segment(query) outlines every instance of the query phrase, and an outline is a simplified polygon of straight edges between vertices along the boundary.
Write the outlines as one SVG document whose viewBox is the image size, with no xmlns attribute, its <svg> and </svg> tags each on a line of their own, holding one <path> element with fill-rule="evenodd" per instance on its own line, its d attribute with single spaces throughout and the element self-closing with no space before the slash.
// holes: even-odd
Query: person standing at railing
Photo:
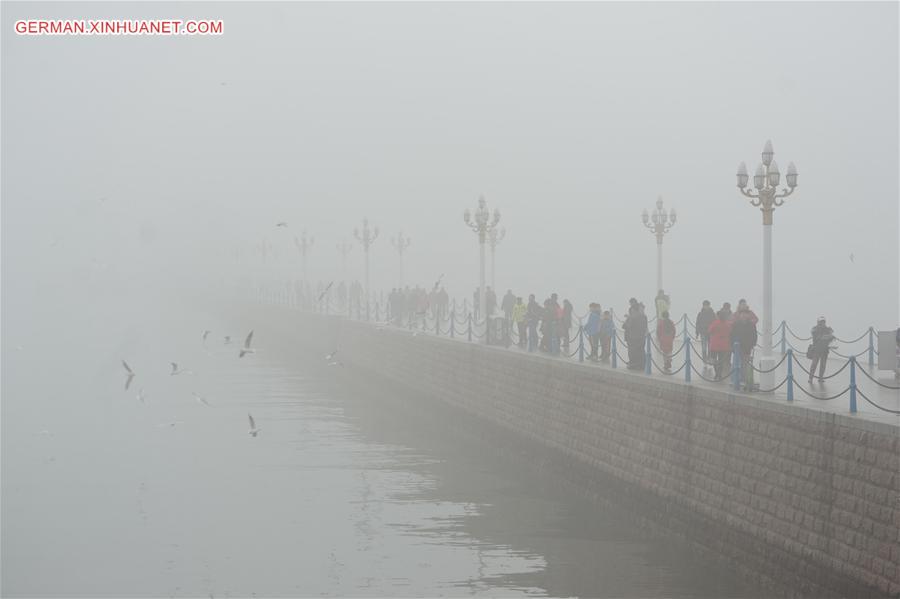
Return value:
<svg viewBox="0 0 900 599">
<path fill-rule="evenodd" d="M 511 289 L 508 289 L 501 302 L 501 309 L 504 315 L 503 328 L 503 333 L 504 339 L 508 339 L 511 335 L 510 328 L 513 322 L 512 315 L 513 310 L 516 304 L 516 296 L 512 293 Z"/>
<path fill-rule="evenodd" d="M 485 317 L 490 317 L 495 313 L 497 306 L 497 298 L 495 293 L 493 289 L 489 286 L 487 286 L 485 294 L 485 302 L 486 306 L 485 308 L 486 312 Z"/>
<path fill-rule="evenodd" d="M 616 327 L 610 310 L 604 311 L 600 322 L 599 331 L 599 338 L 601 349 L 600 359 L 602 363 L 610 360 L 611 341 L 615 333 Z"/>
<path fill-rule="evenodd" d="M 695 336 L 701 343 L 702 358 L 704 363 L 704 368 L 708 365 L 709 341 L 709 326 L 716 318 L 715 312 L 711 307 L 710 300 L 704 300 L 700 311 L 697 315 L 695 322 Z"/>
<path fill-rule="evenodd" d="M 677 333 L 674 322 L 670 319 L 668 310 L 665 310 L 660 313 L 657 323 L 656 333 L 659 345 L 664 357 L 664 369 L 667 373 L 671 372 L 672 360 L 672 352 L 675 337 Z"/>
<path fill-rule="evenodd" d="M 824 373 L 829 352 L 831 348 L 831 344 L 835 339 L 832 328 L 827 326 L 825 316 L 819 316 L 816 326 L 811 329 L 811 344 L 808 351 L 812 360 L 810 368 L 809 383 L 812 384 L 817 365 L 819 369 L 818 379 L 821 384 L 824 380 Z"/>
<path fill-rule="evenodd" d="M 643 370 L 645 366 L 645 352 L 644 345 L 645 339 L 648 333 L 648 321 L 645 312 L 644 305 L 640 303 L 636 303 L 629 309 L 629 313 L 623 326 L 624 335 L 628 350 L 628 369 L 637 370 Z"/>
<path fill-rule="evenodd" d="M 728 313 L 721 309 L 717 314 L 716 318 L 710 325 L 708 329 L 710 358 L 713 363 L 716 381 L 722 379 L 728 364 L 728 358 L 732 350 L 731 345 L 731 321 Z"/>
<path fill-rule="evenodd" d="M 558 335 L 562 343 L 564 351 L 568 353 L 570 342 L 569 336 L 572 325 L 573 306 L 569 300 L 565 299 L 563 303 L 561 311 L 559 314 L 559 328 Z"/>
<path fill-rule="evenodd" d="M 582 334 L 588 337 L 590 345 L 590 352 L 589 359 L 594 362 L 598 361 L 598 351 L 601 316 L 600 306 L 596 303 L 589 303 L 589 310 L 588 317 L 583 329 Z"/>
<path fill-rule="evenodd" d="M 511 320 L 517 328 L 518 334 L 518 345 L 521 349 L 525 349 L 527 338 L 527 320 L 526 320 L 528 308 L 524 303 L 522 297 L 517 297 L 511 312 Z"/>
<path fill-rule="evenodd" d="M 740 353 L 740 363 L 734 367 L 741 367 L 742 381 L 746 391 L 753 391 L 753 353 L 758 338 L 757 329 L 758 317 L 749 307 L 745 299 L 740 299 L 736 313 L 733 318 L 731 334 L 732 343 L 737 342 Z"/>
<path fill-rule="evenodd" d="M 534 352 L 538 347 L 538 326 L 542 319 L 542 308 L 536 301 L 534 294 L 530 294 L 526 312 L 526 321 L 528 329 L 528 352 Z"/>
</svg>

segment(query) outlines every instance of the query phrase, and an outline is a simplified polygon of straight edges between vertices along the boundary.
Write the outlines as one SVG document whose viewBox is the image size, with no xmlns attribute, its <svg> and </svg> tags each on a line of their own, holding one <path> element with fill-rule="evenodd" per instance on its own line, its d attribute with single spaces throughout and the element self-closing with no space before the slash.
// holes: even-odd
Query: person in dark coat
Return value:
<svg viewBox="0 0 900 599">
<path fill-rule="evenodd" d="M 695 335 L 697 339 L 701 341 L 701 346 L 702 358 L 705 365 L 708 363 L 709 355 L 709 334 L 708 332 L 709 326 L 716 318 L 715 312 L 711 307 L 710 300 L 704 300 L 700 311 L 697 315 L 695 322 Z"/>
<path fill-rule="evenodd" d="M 645 313 L 643 304 L 636 303 L 629 310 L 629 314 L 623 326 L 624 334 L 628 350 L 628 368 L 634 370 L 642 370 L 645 366 L 645 351 L 644 346 L 646 337 L 648 333 L 648 321 Z"/>
<path fill-rule="evenodd" d="M 824 316 L 819 316 L 816 326 L 811 329 L 812 345 L 812 360 L 810 368 L 809 383 L 813 383 L 813 379 L 817 366 L 819 367 L 818 379 L 820 383 L 824 381 L 824 374 L 831 343 L 834 341 L 833 328 L 826 326 L 826 320 Z"/>
</svg>

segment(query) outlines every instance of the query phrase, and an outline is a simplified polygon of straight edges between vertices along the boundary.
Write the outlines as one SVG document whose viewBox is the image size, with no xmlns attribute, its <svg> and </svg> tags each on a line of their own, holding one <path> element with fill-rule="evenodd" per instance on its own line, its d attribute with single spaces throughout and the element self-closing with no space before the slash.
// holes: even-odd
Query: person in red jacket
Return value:
<svg viewBox="0 0 900 599">
<path fill-rule="evenodd" d="M 716 380 L 721 380 L 723 371 L 728 363 L 728 359 L 731 353 L 731 328 L 732 324 L 729 315 L 722 310 L 717 313 L 717 318 L 710 324 L 708 329 L 709 337 L 709 349 L 712 356 Z"/>
<path fill-rule="evenodd" d="M 669 312 L 665 309 L 661 314 L 657 324 L 657 337 L 665 362 L 664 368 L 666 372 L 671 372 L 673 343 L 676 335 L 676 329 L 675 325 L 669 316 Z"/>
</svg>

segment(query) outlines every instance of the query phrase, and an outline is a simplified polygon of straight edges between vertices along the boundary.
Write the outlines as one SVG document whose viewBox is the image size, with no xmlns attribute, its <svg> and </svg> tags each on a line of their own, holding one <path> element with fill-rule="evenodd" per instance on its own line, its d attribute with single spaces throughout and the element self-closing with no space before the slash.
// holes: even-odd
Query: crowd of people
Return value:
<svg viewBox="0 0 900 599">
<path fill-rule="evenodd" d="M 495 290 L 486 286 L 484 309 L 488 318 L 488 328 L 495 332 L 488 336 L 492 341 L 508 345 L 514 342 L 523 350 L 557 355 L 571 351 L 574 305 L 554 292 L 541 302 L 532 294 L 525 300 L 508 289 L 499 302 Z M 740 299 L 734 311 L 729 301 L 715 311 L 709 300 L 704 300 L 695 320 L 695 336 L 698 341 L 704 369 L 712 369 L 716 380 L 727 379 L 735 367 L 739 368 L 741 385 L 746 390 L 755 390 L 753 356 L 758 339 L 757 328 L 759 319 L 745 299 Z M 450 298 L 445 288 L 436 284 L 430 290 L 417 286 L 391 289 L 387 297 L 388 314 L 394 324 L 425 329 L 428 316 L 443 321 L 451 316 Z M 613 350 L 612 341 L 616 333 L 616 322 L 611 310 L 602 308 L 599 303 L 590 302 L 583 332 L 589 346 L 588 360 L 609 363 Z M 640 371 L 646 368 L 647 340 L 650 324 L 645 305 L 631 297 L 622 327 L 627 353 L 627 368 Z M 654 331 L 658 350 L 662 355 L 664 371 L 671 372 L 673 350 L 677 333 L 675 322 L 670 317 L 670 297 L 660 289 L 653 303 L 656 319 Z M 806 355 L 811 361 L 809 381 L 823 381 L 827 360 L 835 338 L 824 317 L 818 317 Z M 334 288 L 317 289 L 315 293 L 327 293 L 328 300 L 359 309 L 364 293 L 359 281 L 354 281 L 349 286 L 341 282 Z M 471 313 L 476 322 L 483 318 L 478 288 L 472 294 Z M 311 301 L 315 296 L 312 289 L 296 289 L 298 297 Z M 732 364 L 734 355 L 739 356 L 739 364 Z"/>
</svg>

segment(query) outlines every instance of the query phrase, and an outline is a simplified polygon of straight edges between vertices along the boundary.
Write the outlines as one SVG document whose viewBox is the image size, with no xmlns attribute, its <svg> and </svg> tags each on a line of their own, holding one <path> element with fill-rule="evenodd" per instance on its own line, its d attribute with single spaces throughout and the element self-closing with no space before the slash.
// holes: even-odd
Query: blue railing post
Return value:
<svg viewBox="0 0 900 599">
<path fill-rule="evenodd" d="M 687 342 L 689 338 L 688 331 L 688 317 L 686 313 L 683 316 L 683 337 L 685 342 Z"/>
<path fill-rule="evenodd" d="M 646 337 L 646 345 L 645 368 L 645 373 L 649 375 L 652 374 L 652 343 L 650 333 L 648 333 Z"/>
<path fill-rule="evenodd" d="M 471 342 L 472 340 L 472 317 L 471 313 L 468 313 L 467 319 L 468 325 L 468 341 Z"/>
<path fill-rule="evenodd" d="M 739 345 L 736 341 L 733 345 L 732 362 L 732 379 L 733 387 L 736 391 L 740 389 L 741 373 L 742 368 Z"/>
<path fill-rule="evenodd" d="M 584 362 L 584 330 L 583 325 L 579 324 L 579 330 L 578 334 L 579 338 L 579 346 L 578 350 L 579 356 L 579 362 Z"/>
<path fill-rule="evenodd" d="M 794 390 L 793 386 L 794 382 L 793 371 L 793 350 L 788 348 L 786 362 L 787 360 L 787 401 L 792 402 L 794 398 Z"/>
<path fill-rule="evenodd" d="M 854 414 L 857 413 L 857 396 L 856 373 L 856 358 L 852 356 L 850 358 L 850 388 L 849 386 L 850 394 L 850 413 Z"/>
<path fill-rule="evenodd" d="M 786 353 L 786 321 L 783 320 L 780 326 L 781 330 L 781 338 L 780 343 L 782 356 Z"/>
<path fill-rule="evenodd" d="M 685 363 L 684 367 L 685 371 L 685 383 L 691 383 L 691 342 L 690 338 L 686 334 L 685 338 L 683 348 L 685 352 Z"/>
<path fill-rule="evenodd" d="M 611 367 L 615 370 L 617 367 L 617 346 L 616 344 L 617 336 L 614 330 L 611 340 Z"/>
<path fill-rule="evenodd" d="M 869 335 L 868 358 L 868 364 L 871 371 L 874 367 L 874 331 L 872 327 L 869 327 Z"/>
</svg>

